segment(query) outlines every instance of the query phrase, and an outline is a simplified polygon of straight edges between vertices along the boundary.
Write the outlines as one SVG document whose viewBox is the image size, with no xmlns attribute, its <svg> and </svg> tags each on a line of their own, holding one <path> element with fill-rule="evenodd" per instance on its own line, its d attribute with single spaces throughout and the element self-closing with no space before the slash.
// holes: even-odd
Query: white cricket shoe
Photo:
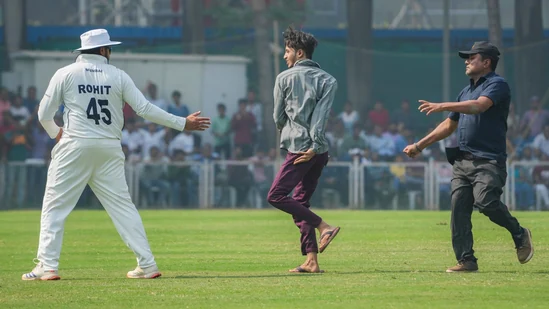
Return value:
<svg viewBox="0 0 549 309">
<path fill-rule="evenodd" d="M 29 273 L 27 273 L 22 275 L 22 280 L 28 281 L 35 280 L 41 280 L 45 281 L 50 280 L 59 280 L 61 279 L 59 275 L 57 270 L 45 270 L 42 262 L 36 261 L 38 262 L 34 262 L 37 264 L 35 268 Z"/>
<path fill-rule="evenodd" d="M 144 269 L 138 266 L 133 270 L 128 272 L 127 274 L 127 278 L 136 279 L 152 279 L 157 278 L 161 276 L 161 274 L 156 264 L 155 266 L 151 266 Z"/>
</svg>

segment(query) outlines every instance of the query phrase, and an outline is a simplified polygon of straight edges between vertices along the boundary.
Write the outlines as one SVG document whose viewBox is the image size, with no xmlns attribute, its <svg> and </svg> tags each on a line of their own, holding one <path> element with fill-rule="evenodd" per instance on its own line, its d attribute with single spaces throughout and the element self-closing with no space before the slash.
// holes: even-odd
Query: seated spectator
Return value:
<svg viewBox="0 0 549 309">
<path fill-rule="evenodd" d="M 377 101 L 374 106 L 374 109 L 369 112 L 369 118 L 372 123 L 377 126 L 379 126 L 384 130 L 388 127 L 390 119 L 388 110 L 386 109 L 381 101 Z"/>
<path fill-rule="evenodd" d="M 170 204 L 175 207 L 190 206 L 198 206 L 198 198 L 195 199 L 191 197 L 197 196 L 197 191 L 193 190 L 197 187 L 193 186 L 194 181 L 194 177 L 191 175 L 190 166 L 180 164 L 185 162 L 185 153 L 180 150 L 175 150 L 173 153 L 172 161 L 175 165 L 171 165 L 167 172 L 166 179 L 171 182 Z M 193 199 L 197 203 L 193 205 Z"/>
<path fill-rule="evenodd" d="M 410 106 L 409 101 L 405 100 L 403 100 L 399 109 L 394 112 L 391 116 L 391 119 L 393 123 L 397 124 L 397 126 L 406 128 L 410 129 L 414 128 L 414 122 L 412 118 L 413 116 L 412 112 L 410 110 Z"/>
<path fill-rule="evenodd" d="M 5 112 L 10 110 L 11 104 L 10 100 L 9 99 L 9 93 L 7 89 L 5 88 L 0 88 L 0 125 L 4 122 L 3 119 L 4 114 L 5 116 Z"/>
<path fill-rule="evenodd" d="M 520 116 L 516 111 L 515 105 L 512 101 L 509 107 L 509 113 L 507 118 L 507 122 L 508 132 L 512 132 L 519 131 L 520 129 L 520 123 L 521 121 Z"/>
<path fill-rule="evenodd" d="M 164 136 L 161 140 L 162 143 L 164 148 L 165 149 L 164 154 L 171 156 L 172 154 L 173 153 L 169 153 L 169 147 L 170 145 L 177 135 L 179 135 L 182 131 L 166 127 L 163 128 L 165 132 Z"/>
<path fill-rule="evenodd" d="M 391 174 L 389 166 L 377 165 L 370 166 L 366 165 L 365 168 L 365 183 L 371 184 L 366 186 L 365 193 L 366 198 L 373 204 L 376 209 L 387 209 L 390 207 L 392 199 L 395 197 L 396 191 L 394 186 L 395 182 L 395 177 Z M 378 154 L 372 151 L 370 159 L 372 163 L 380 162 L 380 158 Z"/>
<path fill-rule="evenodd" d="M 200 154 L 202 153 L 204 148 L 202 146 L 202 139 L 201 135 L 197 134 L 192 134 L 194 139 L 194 149 L 195 149 L 194 153 L 196 154 Z M 213 150 L 212 153 L 214 153 Z M 211 146 L 210 144 L 209 146 Z M 217 156 L 217 153 L 216 154 Z"/>
<path fill-rule="evenodd" d="M 434 158 L 436 162 L 436 181 L 438 182 L 440 195 L 439 201 L 440 209 L 443 210 L 449 210 L 451 206 L 450 199 L 451 201 L 451 183 L 453 176 L 453 170 L 452 166 L 448 163 L 444 151 L 436 151 Z"/>
<path fill-rule="evenodd" d="M 525 139 L 523 134 L 521 134 L 519 130 L 516 130 L 512 131 L 508 131 L 507 136 L 507 138 L 512 146 L 513 146 L 514 152 L 509 153 L 510 156 L 516 156 L 521 152 L 523 148 L 527 146 L 527 140 Z"/>
<path fill-rule="evenodd" d="M 252 175 L 249 171 L 247 165 L 233 165 L 228 166 L 227 170 L 228 174 L 228 184 L 233 187 L 236 191 L 236 202 L 237 206 L 241 207 L 248 206 L 248 201 L 247 203 L 249 189 L 253 183 Z M 242 153 L 242 149 L 239 147 L 235 147 L 234 152 L 233 160 L 240 161 L 245 160 Z"/>
<path fill-rule="evenodd" d="M 190 155 L 194 153 L 195 147 L 195 140 L 193 134 L 189 131 L 185 130 L 177 135 L 170 143 L 168 147 L 168 155 L 174 156 L 173 155 L 176 150 L 182 150 L 186 155 Z"/>
<path fill-rule="evenodd" d="M 32 147 L 29 159 L 35 164 L 27 165 L 27 175 L 29 179 L 27 183 L 30 188 L 33 188 L 34 193 L 29 195 L 28 196 L 29 202 L 33 204 L 38 204 L 40 203 L 44 193 L 47 171 L 47 163 L 49 160 L 50 153 L 55 144 L 55 140 L 50 139 L 49 136 L 42 125 L 29 127 L 31 133 Z"/>
<path fill-rule="evenodd" d="M 144 139 L 142 133 L 142 131 L 138 130 L 135 121 L 135 119 L 131 119 L 126 120 L 124 125 L 124 129 L 122 132 L 122 138 L 121 140 L 122 144 L 126 144 L 128 148 L 129 153 L 127 159 L 131 162 L 139 162 L 142 158 L 142 152 Z"/>
<path fill-rule="evenodd" d="M 4 134 L 0 134 L 0 165 L 5 163 L 6 159 L 7 145 Z M 4 189 L 0 189 L 0 196 L 3 196 L 3 192 L 1 191 Z M 0 179 L 0 184 L 2 184 L 4 183 L 2 179 Z"/>
<path fill-rule="evenodd" d="M 530 147 L 531 146 L 527 146 L 523 148 L 520 154 L 523 161 L 532 162 L 538 162 L 541 155 L 540 151 L 538 149 Z"/>
<path fill-rule="evenodd" d="M 166 179 L 168 168 L 169 159 L 161 153 L 158 146 L 152 145 L 150 148 L 150 155 L 144 162 L 144 166 L 140 174 L 142 191 L 146 195 L 147 205 L 154 206 L 164 205 L 166 204 L 170 189 L 170 184 Z"/>
<path fill-rule="evenodd" d="M 527 163 L 518 165 L 514 172 L 516 176 L 520 176 L 521 174 L 525 175 L 524 179 L 531 179 L 530 183 L 531 182 L 536 180 L 533 177 L 534 164 L 533 166 L 532 163 L 539 162 L 540 155 L 539 150 L 526 146 L 521 151 L 517 153 L 517 159 L 521 163 Z M 526 186 L 519 185 L 519 190 Z M 530 193 L 525 193 L 523 194 L 527 195 Z M 528 206 L 532 206 L 529 203 Z"/>
<path fill-rule="evenodd" d="M 357 149 L 362 150 L 367 148 L 366 142 L 364 140 L 360 135 L 361 131 L 361 127 L 357 124 L 353 129 L 352 134 L 347 134 L 343 140 L 339 150 L 338 149 L 338 153 L 341 159 L 346 159 L 349 155 L 349 151 Z"/>
<path fill-rule="evenodd" d="M 399 195 L 403 195 L 404 191 L 404 187 L 403 182 L 404 184 L 406 180 L 405 175 L 406 177 L 406 167 L 404 163 L 404 158 L 403 154 L 400 154 L 395 157 L 395 163 L 394 163 L 390 165 L 390 171 L 391 173 L 394 177 L 394 183 L 393 185 L 395 189 Z"/>
<path fill-rule="evenodd" d="M 369 147 L 373 153 L 377 154 L 380 158 L 380 160 L 385 161 L 392 161 L 396 153 L 395 145 L 392 139 L 386 136 L 383 136 L 383 130 L 381 126 L 377 125 L 374 128 L 374 136 L 369 138 Z"/>
<path fill-rule="evenodd" d="M 186 157 L 193 161 L 198 162 L 206 163 L 206 162 L 210 163 L 219 159 L 219 154 L 214 151 L 211 144 L 207 143 L 202 147 L 196 146 L 201 144 L 195 140 L 195 149 L 194 153 Z M 190 195 L 191 200 L 195 203 L 190 205 L 197 205 L 198 203 L 198 187 L 199 183 L 198 180 L 200 176 L 201 172 L 201 165 L 192 165 L 191 168 L 191 172 L 193 179 L 194 195 Z M 214 165 L 214 174 L 216 178 L 222 171 L 220 165 Z M 196 136 L 196 134 L 192 136 Z"/>
<path fill-rule="evenodd" d="M 409 138 L 413 138 L 413 135 L 411 130 L 406 128 L 402 128 L 400 131 L 399 137 L 394 140 L 396 153 L 398 153 L 402 151 L 408 144 L 408 140 Z"/>
<path fill-rule="evenodd" d="M 393 175 L 398 179 L 403 181 L 405 176 L 405 171 L 404 158 L 402 154 L 400 154 L 395 157 L 395 159 L 394 163 L 390 165 L 390 171 L 392 175 Z"/>
<path fill-rule="evenodd" d="M 333 109 L 330 109 L 330 112 L 329 112 L 327 121 L 326 126 L 326 132 L 332 131 L 336 121 L 342 122 L 341 121 L 338 114 L 337 116 Z"/>
<path fill-rule="evenodd" d="M 383 133 L 383 136 L 391 139 L 395 145 L 395 148 L 397 144 L 401 145 L 406 143 L 406 141 L 398 129 L 398 125 L 392 122 L 389 126 L 387 131 Z M 402 149 L 397 148 L 396 147 L 397 151 Z"/>
<path fill-rule="evenodd" d="M 12 116 L 12 119 L 17 122 L 24 126 L 26 125 L 31 115 L 31 114 L 27 108 L 23 105 L 23 99 L 20 95 L 16 96 L 13 103 L 10 108 L 10 112 Z"/>
<path fill-rule="evenodd" d="M 532 144 L 532 148 L 534 148 L 540 150 L 542 154 L 549 155 L 549 123 L 548 123 L 544 125 L 544 127 L 543 132 L 537 135 L 534 140 Z"/>
<path fill-rule="evenodd" d="M 426 168 L 423 166 L 412 166 L 406 165 L 405 170 L 405 181 L 400 184 L 408 191 L 423 191 L 424 187 Z M 429 159 L 425 155 L 421 154 L 413 161 L 411 159 L 403 156 L 404 162 L 413 162 L 421 161 L 425 162 Z M 439 150 L 435 150 L 434 154 L 439 153 L 441 154 L 440 159 L 445 158 Z"/>
<path fill-rule="evenodd" d="M 345 130 L 347 134 L 352 134 L 355 125 L 359 120 L 359 113 L 355 110 L 353 108 L 352 103 L 348 101 L 345 105 L 344 107 L 344 111 L 340 113 L 339 118 L 342 122 Z"/>
<path fill-rule="evenodd" d="M 535 201 L 535 188 L 533 176 L 533 167 L 520 163 L 527 163 L 529 159 L 525 159 L 524 155 L 528 156 L 530 152 L 530 148 L 528 148 L 517 156 L 516 160 L 519 164 L 514 167 L 516 168 L 512 171 L 515 176 L 515 188 L 516 208 L 520 210 L 526 210 L 534 207 Z"/>
<path fill-rule="evenodd" d="M 31 86 L 27 88 L 27 97 L 23 99 L 23 104 L 27 109 L 31 116 L 33 124 L 36 125 L 38 124 L 37 120 L 38 120 L 37 114 L 39 103 L 36 92 L 36 87 L 32 86 Z"/>
<path fill-rule="evenodd" d="M 368 122 L 364 124 L 364 129 L 361 133 L 361 137 L 365 140 L 367 146 L 370 147 L 371 143 L 371 139 L 375 136 L 374 129 L 375 126 L 370 122 Z"/>
<path fill-rule="evenodd" d="M 125 164 L 127 164 L 129 162 L 130 154 L 131 156 L 129 148 L 127 144 L 123 142 L 121 142 L 122 151 L 123 151 L 125 158 Z"/>
<path fill-rule="evenodd" d="M 8 147 L 6 156 L 8 163 L 17 163 L 12 165 L 8 165 L 7 173 L 8 177 L 6 182 L 7 184 L 7 194 L 8 202 L 13 196 L 12 203 L 20 207 L 21 207 L 25 201 L 25 193 L 27 173 L 26 172 L 26 166 L 20 164 L 30 157 L 32 146 L 31 137 L 27 128 L 20 123 L 12 120 L 8 116 L 7 120 L 13 124 L 13 128 L 3 133 Z"/>
<path fill-rule="evenodd" d="M 166 132 L 165 130 L 159 130 L 159 126 L 154 123 L 148 123 L 146 129 L 139 129 L 139 133 L 141 134 L 142 138 L 142 154 L 144 159 L 148 157 L 150 153 L 151 146 L 156 146 L 162 154 L 165 150 L 163 139 Z"/>
<path fill-rule="evenodd" d="M 261 134 L 263 131 L 263 122 L 262 124 L 263 117 L 263 106 L 262 102 L 261 102 L 256 99 L 256 95 L 253 90 L 249 90 L 246 99 L 247 105 L 246 110 L 254 116 L 256 123 L 256 127 L 254 131 L 253 142 L 253 146 L 259 146 L 264 140 L 260 138 Z"/>
<path fill-rule="evenodd" d="M 320 206 L 327 206 L 332 207 L 335 205 L 326 205 L 326 203 L 323 199 L 323 191 L 328 189 L 333 190 L 338 193 L 341 203 L 344 207 L 349 205 L 349 168 L 342 166 L 336 166 L 328 164 L 322 171 L 322 176 L 319 181 L 316 191 L 319 193 L 313 195 L 313 203 L 315 207 Z M 331 161 L 336 159 L 330 159 Z"/>
<path fill-rule="evenodd" d="M 275 161 L 277 157 L 277 153 L 281 153 L 283 151 L 277 148 L 270 148 L 268 154 L 269 159 L 273 162 Z"/>
<path fill-rule="evenodd" d="M 7 132 L 15 129 L 15 123 L 13 119 L 9 110 L 5 110 L 7 111 L 2 112 L 2 122 L 0 122 L 0 135 L 4 136 Z"/>
<path fill-rule="evenodd" d="M 403 134 L 404 139 L 405 138 L 407 145 L 410 144 L 412 144 L 417 141 L 416 139 L 417 131 L 414 131 L 410 130 L 410 134 L 407 135 Z M 401 149 L 398 150 L 401 151 Z"/>
<path fill-rule="evenodd" d="M 163 99 L 158 97 L 158 92 L 157 85 L 149 81 L 146 86 L 145 92 L 146 96 L 146 97 L 152 104 L 157 106 L 165 111 L 167 111 L 168 107 L 168 103 Z"/>
<path fill-rule="evenodd" d="M 326 137 L 329 142 L 330 148 L 330 156 L 335 157 L 342 157 L 338 150 L 340 149 L 345 137 L 345 129 L 343 123 L 340 119 L 336 119 L 333 124 L 326 133 Z"/>
<path fill-rule="evenodd" d="M 197 152 L 193 155 L 193 161 L 202 162 L 209 162 L 217 160 L 220 158 L 219 153 L 215 152 L 211 144 L 209 143 L 205 143 L 203 147 L 199 148 Z"/>
<path fill-rule="evenodd" d="M 521 132 L 525 133 L 528 140 L 530 141 L 534 139 L 538 134 L 542 133 L 543 128 L 545 124 L 549 123 L 549 111 L 542 109 L 542 106 L 538 96 L 533 96 L 530 101 L 531 107 L 528 111 L 525 112 L 522 118 L 521 123 Z"/>
<path fill-rule="evenodd" d="M 541 203 L 545 209 L 549 208 L 549 165 L 539 165 L 535 166 L 532 173 L 535 186 L 535 190 L 542 200 Z M 549 156 L 544 154 L 541 159 L 546 162 L 549 161 Z"/>
<path fill-rule="evenodd" d="M 407 166 L 406 169 L 406 189 L 408 190 L 419 191 L 423 191 L 424 189 L 425 175 L 425 167 L 421 166 Z M 424 156 L 424 160 L 426 159 Z"/>
<path fill-rule="evenodd" d="M 181 102 L 181 93 L 176 90 L 172 92 L 172 101 L 169 105 L 168 108 L 168 112 L 177 116 L 183 117 L 187 117 L 190 114 L 187 106 Z"/>
<path fill-rule="evenodd" d="M 266 205 L 266 201 L 264 197 L 266 197 L 271 185 L 273 178 L 273 166 L 269 164 L 269 158 L 262 149 L 258 149 L 255 155 L 249 159 L 252 162 L 251 171 L 253 178 L 253 187 L 257 192 L 261 198 L 260 201 L 261 204 L 256 207 L 261 208 Z"/>
</svg>

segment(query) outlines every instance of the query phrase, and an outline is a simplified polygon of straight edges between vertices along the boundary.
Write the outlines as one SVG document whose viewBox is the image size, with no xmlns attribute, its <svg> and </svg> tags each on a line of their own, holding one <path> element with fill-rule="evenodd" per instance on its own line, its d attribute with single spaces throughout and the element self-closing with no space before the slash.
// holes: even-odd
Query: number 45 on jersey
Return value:
<svg viewBox="0 0 549 309">
<path fill-rule="evenodd" d="M 108 108 L 108 100 L 104 99 L 100 99 L 96 100 L 96 98 L 91 98 L 86 111 L 88 119 L 94 120 L 96 125 L 100 125 L 100 119 L 104 124 L 109 125 L 112 123 L 110 110 Z M 99 104 L 100 112 L 98 114 L 98 106 Z"/>
</svg>

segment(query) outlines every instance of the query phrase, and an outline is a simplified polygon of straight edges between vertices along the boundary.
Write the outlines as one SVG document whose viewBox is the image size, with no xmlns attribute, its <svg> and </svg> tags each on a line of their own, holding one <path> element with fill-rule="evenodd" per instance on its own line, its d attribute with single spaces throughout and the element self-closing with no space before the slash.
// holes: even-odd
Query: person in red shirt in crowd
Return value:
<svg viewBox="0 0 549 309">
<path fill-rule="evenodd" d="M 9 111 L 11 107 L 11 103 L 9 99 L 9 94 L 8 90 L 4 88 L 0 88 L 0 125 L 4 124 L 3 123 L 3 116 L 5 111 Z"/>
<path fill-rule="evenodd" d="M 127 121 L 131 119 L 134 120 L 137 118 L 137 114 L 136 113 L 129 104 L 125 103 L 124 107 L 123 108 L 123 112 L 124 120 Z"/>
<path fill-rule="evenodd" d="M 8 109 L 5 111 L 0 113 L 0 116 L 2 116 L 2 121 L 0 121 L 0 162 L 5 162 L 7 157 L 8 143 L 6 136 L 7 133 L 15 130 L 15 127 L 13 123 L 11 115 Z"/>
<path fill-rule="evenodd" d="M 384 108 L 383 104 L 381 101 L 377 101 L 374 106 L 374 109 L 369 112 L 369 118 L 373 124 L 381 127 L 385 130 L 388 127 L 390 119 L 388 110 Z"/>
<path fill-rule="evenodd" d="M 256 129 L 256 122 L 255 117 L 251 113 L 246 110 L 247 104 L 247 99 L 239 99 L 239 109 L 237 113 L 235 113 L 232 119 L 231 124 L 232 131 L 234 132 L 234 147 L 240 147 L 242 151 L 242 156 L 244 159 L 252 156 L 253 152 L 253 145 L 252 147 L 254 130 Z"/>
</svg>

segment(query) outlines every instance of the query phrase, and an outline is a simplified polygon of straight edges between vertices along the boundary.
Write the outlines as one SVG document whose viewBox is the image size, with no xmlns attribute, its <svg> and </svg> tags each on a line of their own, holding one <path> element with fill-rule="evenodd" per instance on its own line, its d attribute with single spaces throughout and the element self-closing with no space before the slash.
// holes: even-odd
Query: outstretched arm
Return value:
<svg viewBox="0 0 549 309">
<path fill-rule="evenodd" d="M 481 113 L 485 111 L 493 105 L 493 101 L 488 97 L 482 96 L 475 100 L 471 100 L 460 102 L 455 102 L 433 103 L 423 100 L 418 100 L 421 104 L 419 108 L 420 112 L 425 112 L 428 116 L 432 113 L 439 112 L 453 112 L 467 114 L 477 114 Z"/>
<path fill-rule="evenodd" d="M 424 100 L 418 100 L 421 104 L 418 109 L 422 112 L 424 112 L 428 115 L 435 112 L 448 112 L 468 114 L 477 114 L 487 111 L 492 105 L 496 105 L 499 102 L 504 102 L 510 98 L 510 90 L 508 84 L 502 80 L 498 80 L 490 83 L 485 86 L 478 98 L 474 100 L 460 101 L 461 92 L 457 102 L 432 103 Z"/>
<path fill-rule="evenodd" d="M 200 117 L 200 111 L 192 114 L 187 117 L 179 117 L 169 113 L 156 106 L 148 101 L 135 85 L 133 81 L 126 73 L 122 71 L 122 88 L 123 100 L 129 104 L 134 110 L 136 114 L 152 122 L 181 131 L 185 130 L 192 131 L 197 130 L 202 131 L 208 128 L 211 123 L 210 118 Z"/>
<path fill-rule="evenodd" d="M 459 122 L 450 118 L 448 118 L 440 124 L 430 133 L 418 142 L 414 144 L 408 145 L 403 151 L 407 155 L 412 158 L 418 155 L 424 148 L 428 147 L 434 143 L 439 141 L 449 136 L 456 130 L 458 123 Z"/>
</svg>

